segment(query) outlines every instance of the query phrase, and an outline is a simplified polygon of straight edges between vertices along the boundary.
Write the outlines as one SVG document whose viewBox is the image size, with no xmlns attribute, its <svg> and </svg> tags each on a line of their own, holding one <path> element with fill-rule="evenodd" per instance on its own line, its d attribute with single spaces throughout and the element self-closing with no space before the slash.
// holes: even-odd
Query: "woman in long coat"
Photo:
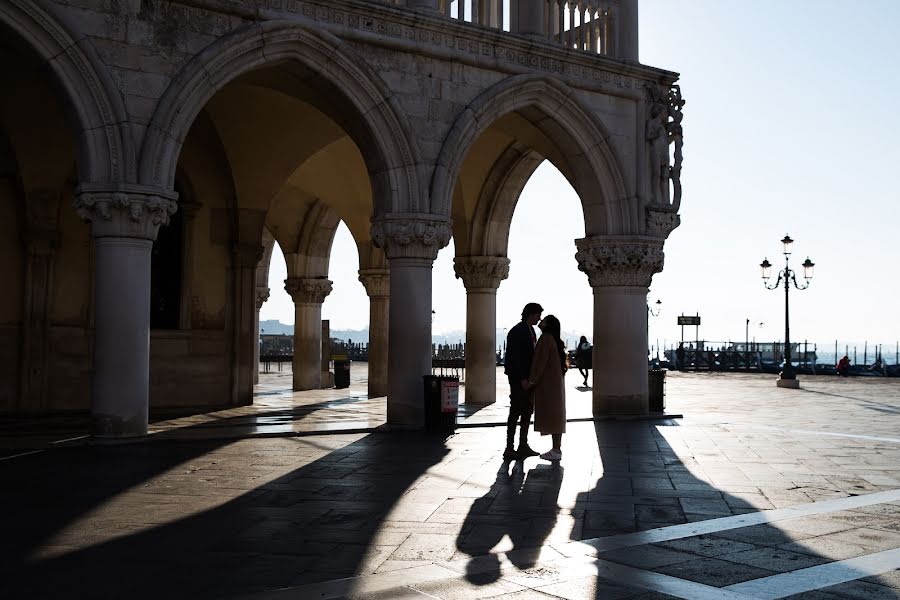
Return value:
<svg viewBox="0 0 900 600">
<path fill-rule="evenodd" d="M 566 369 L 566 356 L 564 346 L 560 339 L 560 323 L 554 315 L 547 315 L 539 324 L 542 334 L 536 346 L 529 377 L 529 387 L 533 389 L 534 409 L 534 430 L 544 435 L 551 434 L 554 445 L 551 450 L 541 455 L 544 460 L 561 461 L 561 439 L 566 427 L 565 391 L 564 380 Z"/>
</svg>

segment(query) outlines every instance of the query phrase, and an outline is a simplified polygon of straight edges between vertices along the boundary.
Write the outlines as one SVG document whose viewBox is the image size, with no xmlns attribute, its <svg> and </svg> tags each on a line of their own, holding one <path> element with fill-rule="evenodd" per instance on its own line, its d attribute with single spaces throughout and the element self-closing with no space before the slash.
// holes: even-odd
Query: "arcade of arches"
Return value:
<svg viewBox="0 0 900 600">
<path fill-rule="evenodd" d="M 359 279 L 370 299 L 369 397 L 385 396 L 389 425 L 416 428 L 423 420 L 421 376 L 430 372 L 432 261 L 453 236 L 456 272 L 467 288 L 467 401 L 484 404 L 495 401 L 496 291 L 508 274 L 507 242 L 513 210 L 524 184 L 544 159 L 553 162 L 582 199 L 586 236 L 572 248 L 594 294 L 594 338 L 617 353 L 595 353 L 594 414 L 647 413 L 645 300 L 652 275 L 662 269 L 665 237 L 678 225 L 681 105 L 675 74 L 637 63 L 637 0 L 620 0 L 618 56 L 583 52 L 535 37 L 537 12 L 519 11 L 511 33 L 448 20 L 425 0 L 408 7 L 371 3 L 371 30 L 361 31 L 358 2 L 287 2 L 257 18 L 212 1 L 190 11 L 168 2 L 87 3 L 77 19 L 66 3 L 13 0 L 0 6 L 0 79 L 5 93 L 0 96 L 0 256 L 6 293 L 0 296 L 0 412 L 19 414 L 91 409 L 96 437 L 144 436 L 150 407 L 251 404 L 258 370 L 258 312 L 268 296 L 268 264 L 277 242 L 288 264 L 285 288 L 295 303 L 294 389 L 321 387 L 321 313 L 332 286 L 327 273 L 337 224 L 345 222 L 359 249 Z"/>
</svg>

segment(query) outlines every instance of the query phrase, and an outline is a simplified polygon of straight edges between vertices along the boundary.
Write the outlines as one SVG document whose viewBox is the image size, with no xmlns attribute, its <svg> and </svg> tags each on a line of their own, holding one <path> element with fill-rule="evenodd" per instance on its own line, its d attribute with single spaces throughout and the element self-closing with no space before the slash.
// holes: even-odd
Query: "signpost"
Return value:
<svg viewBox="0 0 900 600">
<path fill-rule="evenodd" d="M 685 325 L 692 325 L 696 327 L 695 334 L 695 341 L 697 344 L 697 349 L 699 349 L 699 326 L 701 323 L 701 319 L 698 313 L 696 316 L 685 316 L 683 314 L 677 317 L 679 326 L 681 326 L 681 343 L 683 347 L 684 336 L 683 329 Z"/>
</svg>

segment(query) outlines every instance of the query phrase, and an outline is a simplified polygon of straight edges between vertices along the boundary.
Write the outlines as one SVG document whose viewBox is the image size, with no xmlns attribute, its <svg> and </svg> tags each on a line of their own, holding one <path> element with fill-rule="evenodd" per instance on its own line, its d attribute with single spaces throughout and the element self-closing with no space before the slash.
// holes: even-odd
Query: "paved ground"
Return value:
<svg viewBox="0 0 900 600">
<path fill-rule="evenodd" d="M 503 462 L 504 428 L 490 425 L 506 416 L 501 384 L 498 404 L 460 417 L 468 425 L 449 438 L 424 434 L 374 431 L 384 420 L 383 400 L 365 398 L 365 371 L 355 364 L 351 389 L 294 394 L 284 389 L 290 373 L 264 377 L 256 406 L 191 416 L 157 415 L 150 442 L 116 447 L 84 444 L 82 418 L 0 422 L 0 598 L 453 598 L 691 599 L 722 598 L 900 598 L 900 379 L 804 377 L 802 390 L 777 389 L 768 375 L 669 374 L 666 407 L 684 419 L 630 422 L 570 422 L 560 465 L 529 457 L 525 462 Z M 576 373 L 569 381 L 569 417 L 590 414 L 590 391 L 578 389 Z M 532 446 L 545 450 L 549 441 L 532 434 Z"/>
</svg>

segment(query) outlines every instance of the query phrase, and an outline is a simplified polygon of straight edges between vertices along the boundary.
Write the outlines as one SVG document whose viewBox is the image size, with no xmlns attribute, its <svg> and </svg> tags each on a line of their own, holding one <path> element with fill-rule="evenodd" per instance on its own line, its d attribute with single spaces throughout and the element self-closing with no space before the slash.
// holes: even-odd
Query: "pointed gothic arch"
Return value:
<svg viewBox="0 0 900 600">
<path fill-rule="evenodd" d="M 129 122 L 124 103 L 106 67 L 100 60 L 90 40 L 84 35 L 77 38 L 70 32 L 77 30 L 66 26 L 49 8 L 27 0 L 11 0 L 0 4 L 0 27 L 10 30 L 44 62 L 61 90 L 76 131 L 78 175 L 81 185 L 104 182 L 129 183 L 135 180 L 134 148 L 129 128 L 122 125 Z"/>
<path fill-rule="evenodd" d="M 268 21 L 242 28 L 212 44 L 185 66 L 171 83 L 152 117 L 140 157 L 140 182 L 149 185 L 171 187 L 181 146 L 195 117 L 218 90 L 237 77 L 258 69 L 289 63 L 299 63 L 336 91 L 340 99 L 351 106 L 355 114 L 345 115 L 343 123 L 364 155 L 371 180 L 377 213 L 417 211 L 421 194 L 415 161 L 419 154 L 396 100 L 387 87 L 346 42 L 325 31 L 309 29 L 295 22 Z"/>
<path fill-rule="evenodd" d="M 585 205 L 587 199 L 600 210 L 584 210 L 588 235 L 611 235 L 639 231 L 637 212 L 629 201 L 622 163 L 608 140 L 610 136 L 601 122 L 576 98 L 573 90 L 558 79 L 540 75 L 522 75 L 509 78 L 491 87 L 475 99 L 456 120 L 442 147 L 431 184 L 432 213 L 446 215 L 451 213 L 454 190 L 466 156 L 480 136 L 499 119 L 512 113 L 530 111 L 529 119 L 557 148 L 567 164 L 570 181 Z"/>
</svg>

